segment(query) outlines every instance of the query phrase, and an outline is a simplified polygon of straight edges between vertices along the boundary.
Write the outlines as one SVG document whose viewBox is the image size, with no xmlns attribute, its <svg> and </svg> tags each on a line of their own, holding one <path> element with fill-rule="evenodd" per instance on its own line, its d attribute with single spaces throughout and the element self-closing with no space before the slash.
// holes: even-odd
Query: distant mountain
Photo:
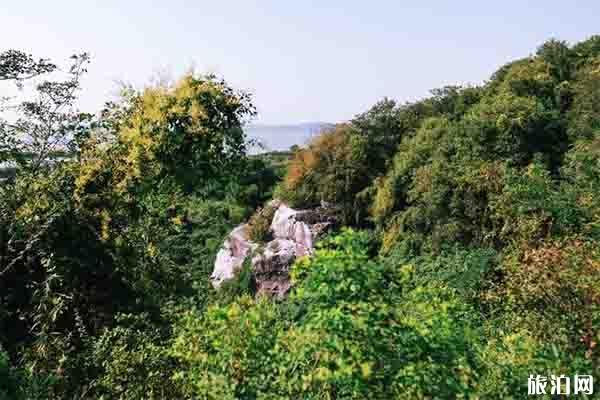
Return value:
<svg viewBox="0 0 600 400">
<path fill-rule="evenodd" d="M 258 140 L 264 147 L 264 149 L 258 148 L 251 149 L 253 153 L 259 153 L 265 151 L 280 151 L 287 150 L 293 145 L 297 145 L 301 146 L 306 144 L 312 137 L 316 136 L 323 131 L 333 127 L 336 124 L 320 122 L 305 123 L 282 125 L 250 124 L 244 128 L 249 138 Z"/>
</svg>

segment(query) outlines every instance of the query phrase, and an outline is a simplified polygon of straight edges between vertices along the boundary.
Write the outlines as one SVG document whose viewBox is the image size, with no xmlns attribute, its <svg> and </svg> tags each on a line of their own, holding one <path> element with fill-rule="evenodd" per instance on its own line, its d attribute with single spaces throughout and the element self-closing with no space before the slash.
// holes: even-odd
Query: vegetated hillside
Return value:
<svg viewBox="0 0 600 400">
<path fill-rule="evenodd" d="M 430 98 L 404 105 L 386 99 L 351 121 L 327 131 L 274 166 L 270 157 L 247 157 L 242 122 L 254 111 L 247 96 L 212 78 L 187 76 L 175 86 L 150 88 L 138 93 L 125 93 L 122 103 L 112 104 L 72 142 L 76 159 L 56 167 L 35 168 L 25 161 L 12 180 L 0 187 L 0 345 L 0 398 L 44 398 L 373 399 L 526 398 L 528 375 L 598 375 L 600 312 L 600 35 L 572 46 L 553 39 L 540 46 L 535 55 L 503 66 L 483 86 L 434 89 Z M 312 207 L 324 201 L 334 204 L 345 227 L 321 242 L 315 256 L 297 261 L 291 270 L 294 287 L 287 300 L 255 299 L 247 266 L 217 293 L 208 284 L 209 272 L 224 235 L 274 195 L 297 207 Z M 0 142 L 0 161 L 10 159 L 13 143 Z M 273 189 L 285 166 L 283 180 Z"/>
</svg>

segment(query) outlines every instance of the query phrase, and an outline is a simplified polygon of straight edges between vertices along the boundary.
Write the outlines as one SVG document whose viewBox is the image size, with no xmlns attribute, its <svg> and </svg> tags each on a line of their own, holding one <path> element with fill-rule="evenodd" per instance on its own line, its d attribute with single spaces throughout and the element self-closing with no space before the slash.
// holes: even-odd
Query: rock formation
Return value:
<svg viewBox="0 0 600 400">
<path fill-rule="evenodd" d="M 219 287 L 223 281 L 231 279 L 235 276 L 235 271 L 239 270 L 242 266 L 243 262 L 248 255 L 250 250 L 254 249 L 257 245 L 248 240 L 247 229 L 247 223 L 234 228 L 225 241 L 216 258 L 214 268 L 210 278 L 215 288 Z"/>
<path fill-rule="evenodd" d="M 268 205 L 276 209 L 270 228 L 273 239 L 264 244 L 254 243 L 248 237 L 248 224 L 244 224 L 237 227 L 232 231 L 225 241 L 217 256 L 211 278 L 214 287 L 217 288 L 225 281 L 233 278 L 247 257 L 251 257 L 252 272 L 258 295 L 268 295 L 283 299 L 291 287 L 289 276 L 289 270 L 295 259 L 304 256 L 309 256 L 313 253 L 315 240 L 333 224 L 333 220 L 323 208 L 312 210 L 295 210 L 283 203 L 275 200 Z"/>
</svg>

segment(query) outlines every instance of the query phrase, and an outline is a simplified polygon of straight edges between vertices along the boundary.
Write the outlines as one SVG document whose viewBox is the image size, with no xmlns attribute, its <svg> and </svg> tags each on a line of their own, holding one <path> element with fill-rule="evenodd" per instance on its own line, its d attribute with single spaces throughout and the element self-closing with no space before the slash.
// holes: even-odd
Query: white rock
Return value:
<svg viewBox="0 0 600 400">
<path fill-rule="evenodd" d="M 225 280 L 231 279 L 235 276 L 235 272 L 240 269 L 245 259 L 248 255 L 248 252 L 256 246 L 253 242 L 249 241 L 247 235 L 247 224 L 243 224 L 235 228 L 226 239 L 222 247 L 218 253 L 216 259 L 213 272 L 210 277 L 213 285 L 216 288 L 220 287 L 221 283 Z"/>
<path fill-rule="evenodd" d="M 290 239 L 294 236 L 293 232 L 295 220 L 295 215 L 299 212 L 291 208 L 284 204 L 281 204 L 274 214 L 273 220 L 271 225 L 271 229 L 275 238 Z"/>
<path fill-rule="evenodd" d="M 252 272 L 256 285 L 258 295 L 266 294 L 283 298 L 290 289 L 289 269 L 296 258 L 313 254 L 314 248 L 314 240 L 331 225 L 331 221 L 317 212 L 308 210 L 294 210 L 278 200 L 270 201 L 270 206 L 277 208 L 270 226 L 274 239 L 259 249 L 257 244 L 250 241 L 247 232 L 247 224 L 241 225 L 235 228 L 228 237 L 217 255 L 211 279 L 214 287 L 218 288 L 224 280 L 233 278 L 242 265 L 245 259 L 252 253 Z"/>
<path fill-rule="evenodd" d="M 313 246 L 313 235 L 309 225 L 302 221 L 297 221 L 296 216 L 304 212 L 293 209 L 282 203 L 276 211 L 271 225 L 271 229 L 275 238 L 285 239 L 294 241 L 297 246 L 297 253 L 299 256 L 312 254 Z"/>
<path fill-rule="evenodd" d="M 256 274 L 273 273 L 275 274 L 288 271 L 289 267 L 293 262 L 296 257 L 296 243 L 291 240 L 283 239 L 274 239 L 267 244 L 264 250 L 260 251 L 253 257 L 252 262 L 253 270 Z"/>
</svg>

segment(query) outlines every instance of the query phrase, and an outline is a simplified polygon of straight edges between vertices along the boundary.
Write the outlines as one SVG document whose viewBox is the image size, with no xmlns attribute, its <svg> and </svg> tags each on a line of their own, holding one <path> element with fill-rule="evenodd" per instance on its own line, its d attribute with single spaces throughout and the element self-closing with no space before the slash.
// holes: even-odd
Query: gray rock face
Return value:
<svg viewBox="0 0 600 400">
<path fill-rule="evenodd" d="M 333 221 L 323 213 L 317 210 L 295 210 L 274 199 L 269 206 L 277 208 L 270 227 L 273 239 L 262 246 L 249 240 L 247 234 L 247 224 L 241 225 L 233 230 L 218 253 L 211 279 L 215 288 L 219 287 L 223 281 L 233 278 L 247 257 L 251 255 L 252 271 L 257 290 L 257 295 L 266 295 L 281 298 L 285 297 L 291 287 L 289 276 L 289 270 L 296 258 L 313 254 L 315 240 L 332 225 Z"/>
<path fill-rule="evenodd" d="M 274 239 L 268 243 L 264 249 L 257 251 L 252 259 L 253 273 L 256 285 L 257 293 L 261 295 L 269 295 L 281 298 L 287 293 L 291 286 L 289 278 L 289 269 L 296 258 L 298 256 L 296 250 L 297 245 L 293 241 L 285 239 Z"/>
</svg>

